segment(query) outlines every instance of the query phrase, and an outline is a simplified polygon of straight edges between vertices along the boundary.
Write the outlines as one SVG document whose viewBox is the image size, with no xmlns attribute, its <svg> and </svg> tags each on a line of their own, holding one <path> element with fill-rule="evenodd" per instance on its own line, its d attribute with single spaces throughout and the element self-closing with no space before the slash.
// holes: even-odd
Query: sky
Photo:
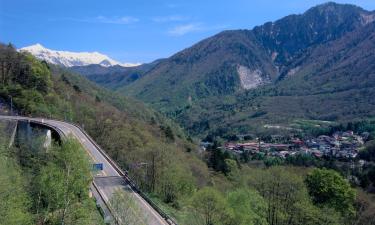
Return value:
<svg viewBox="0 0 375 225">
<path fill-rule="evenodd" d="M 274 21 L 290 14 L 299 14 L 316 5 L 326 2 L 319 0 L 183 0 L 0 0 L 0 42 L 13 44 L 19 48 L 39 43 L 48 48 L 56 50 L 79 51 L 91 52 L 96 51 L 103 53 L 120 62 L 144 63 L 167 57 L 223 30 L 236 29 L 251 29 L 255 26 L 270 21 Z M 375 0 L 351 0 L 343 1 L 339 0 L 335 2 L 354 4 L 368 10 L 375 10 Z"/>
</svg>

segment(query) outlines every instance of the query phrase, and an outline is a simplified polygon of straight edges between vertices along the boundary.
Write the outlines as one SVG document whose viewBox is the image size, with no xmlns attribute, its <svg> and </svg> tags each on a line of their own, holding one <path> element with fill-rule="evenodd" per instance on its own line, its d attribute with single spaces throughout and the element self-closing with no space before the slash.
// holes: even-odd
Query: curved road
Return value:
<svg viewBox="0 0 375 225">
<path fill-rule="evenodd" d="M 130 193 L 134 198 L 142 210 L 142 217 L 147 219 L 147 225 L 163 225 L 174 224 L 174 223 L 165 219 L 144 199 L 135 191 L 129 183 L 130 182 L 125 176 L 126 176 L 113 160 L 109 158 L 106 154 L 83 130 L 76 126 L 65 122 L 47 119 L 22 117 L 16 116 L 4 116 L 0 115 L 0 120 L 9 120 L 28 121 L 44 125 L 55 130 L 62 135 L 67 136 L 65 137 L 71 136 L 75 137 L 82 145 L 94 163 L 103 163 L 103 170 L 95 178 L 92 186 L 93 194 L 103 209 L 106 215 L 111 215 L 107 207 L 109 204 L 109 200 L 115 191 L 118 190 Z"/>
</svg>

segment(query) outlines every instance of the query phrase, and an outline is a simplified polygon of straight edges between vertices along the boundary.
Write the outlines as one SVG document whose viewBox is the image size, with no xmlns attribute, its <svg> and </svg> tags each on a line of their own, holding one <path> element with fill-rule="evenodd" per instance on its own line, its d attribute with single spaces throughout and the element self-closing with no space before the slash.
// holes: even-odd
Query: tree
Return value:
<svg viewBox="0 0 375 225">
<path fill-rule="evenodd" d="M 191 200 L 191 205 L 196 214 L 196 219 L 200 221 L 199 225 L 200 224 L 211 225 L 225 224 L 228 219 L 232 217 L 227 205 L 226 201 L 222 194 L 215 189 L 209 187 L 205 187 L 194 194 Z"/>
<path fill-rule="evenodd" d="M 266 225 L 267 223 L 266 217 L 267 205 L 264 199 L 260 196 L 258 192 L 254 190 L 241 188 L 237 190 L 230 192 L 227 197 L 229 206 L 233 209 L 234 215 L 235 224 L 240 225 L 246 225 L 250 224 L 257 225 Z"/>
<path fill-rule="evenodd" d="M 247 172 L 247 182 L 249 186 L 257 190 L 266 202 L 266 209 L 265 211 L 267 223 L 272 225 L 287 224 L 295 225 L 304 224 L 309 224 L 313 225 L 318 224 L 336 224 L 336 217 L 332 219 L 330 223 L 325 223 L 326 219 L 324 211 L 314 206 L 311 201 L 302 178 L 292 171 L 284 167 L 277 167 L 275 166 L 265 170 L 257 169 L 253 169 Z"/>
<path fill-rule="evenodd" d="M 32 215 L 28 211 L 31 202 L 29 197 L 27 193 L 25 183 L 21 171 L 19 167 L 14 160 L 10 158 L 5 156 L 5 148 L 1 140 L 0 141 L 0 225 L 17 225 L 21 224 L 26 225 L 32 225 Z M 0 140 L 1 136 L 3 134 L 0 134 Z"/>
<path fill-rule="evenodd" d="M 41 221 L 44 222 L 49 221 L 53 223 L 66 224 L 74 224 L 83 217 L 87 217 L 87 214 L 78 215 L 75 213 L 80 206 L 88 199 L 88 188 L 92 179 L 88 160 L 81 146 L 76 140 L 68 139 L 60 146 L 55 146 L 51 153 L 50 159 L 46 166 L 42 167 L 38 176 L 36 179 L 36 195 L 38 196 L 38 200 L 36 204 L 37 212 Z"/>
<path fill-rule="evenodd" d="M 349 182 L 343 178 L 340 174 L 332 170 L 324 169 L 315 169 L 306 177 L 305 181 L 310 195 L 314 203 L 323 207 L 326 206 L 331 207 L 342 213 L 343 215 L 348 214 L 352 215 L 355 211 L 353 206 L 356 194 L 354 190 L 350 186 Z"/>
<path fill-rule="evenodd" d="M 119 224 L 122 225 L 147 225 L 148 223 L 147 218 L 142 211 L 141 207 L 138 205 L 134 198 L 135 198 L 134 195 L 129 192 L 125 190 L 126 191 L 117 191 L 115 192 L 110 200 L 110 204 L 113 210 Z"/>
<path fill-rule="evenodd" d="M 175 206 L 178 206 L 178 199 L 183 196 L 185 196 L 192 193 L 194 189 L 194 179 L 191 173 L 187 172 L 182 166 L 173 162 L 164 168 L 162 168 L 162 172 L 159 178 L 157 190 L 161 197 L 163 201 L 167 203 L 171 203 Z"/>
<path fill-rule="evenodd" d="M 264 159 L 264 163 L 267 167 L 278 166 L 282 165 L 284 162 L 284 160 L 278 157 L 267 157 Z"/>
<path fill-rule="evenodd" d="M 220 171 L 221 172 L 226 173 L 226 169 L 227 169 L 225 160 L 227 159 L 231 159 L 232 158 L 230 154 L 226 151 L 219 149 L 217 143 L 214 143 L 214 145 L 209 147 L 207 150 L 208 154 L 209 153 L 207 162 L 208 166 L 212 168 L 216 171 Z"/>
<path fill-rule="evenodd" d="M 224 160 L 225 164 L 225 173 L 226 175 L 231 181 L 238 182 L 240 178 L 240 172 L 236 161 L 231 159 L 226 159 Z"/>
</svg>

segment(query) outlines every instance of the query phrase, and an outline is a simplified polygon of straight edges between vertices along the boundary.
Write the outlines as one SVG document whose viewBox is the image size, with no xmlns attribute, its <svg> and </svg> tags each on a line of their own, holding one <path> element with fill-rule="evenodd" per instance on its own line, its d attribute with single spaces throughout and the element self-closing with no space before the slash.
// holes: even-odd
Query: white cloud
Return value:
<svg viewBox="0 0 375 225">
<path fill-rule="evenodd" d="M 129 16 L 115 17 L 97 16 L 98 17 L 88 18 L 63 18 L 60 20 L 67 20 L 79 22 L 90 23 L 99 23 L 114 24 L 125 25 L 135 23 L 139 21 L 139 19 L 134 17 Z"/>
<path fill-rule="evenodd" d="M 160 23 L 169 22 L 173 22 L 184 21 L 188 20 L 188 18 L 180 15 L 172 15 L 168 16 L 164 16 L 156 17 L 152 18 L 152 21 Z"/>
<path fill-rule="evenodd" d="M 202 30 L 202 27 L 200 23 L 191 23 L 189 24 L 179 25 L 174 27 L 168 31 L 169 34 L 173 36 L 182 36 L 189 33 Z"/>
</svg>

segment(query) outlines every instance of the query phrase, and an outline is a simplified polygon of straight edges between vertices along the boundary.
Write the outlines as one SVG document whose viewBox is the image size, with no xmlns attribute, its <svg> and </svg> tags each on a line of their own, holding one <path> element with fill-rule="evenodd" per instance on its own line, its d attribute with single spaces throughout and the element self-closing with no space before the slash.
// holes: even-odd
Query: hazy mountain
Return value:
<svg viewBox="0 0 375 225">
<path fill-rule="evenodd" d="M 163 60 L 157 60 L 151 63 L 147 63 L 137 66 L 129 67 L 125 67 L 117 65 L 113 66 L 106 67 L 101 65 L 95 64 L 84 66 L 74 66 L 69 68 L 69 70 L 84 76 L 90 80 L 95 82 L 107 88 L 115 90 L 119 88 L 123 87 L 135 81 L 140 78 L 146 73 L 157 65 L 157 64 Z"/>
<path fill-rule="evenodd" d="M 60 65 L 67 67 L 78 66 L 83 66 L 93 64 L 97 64 L 105 67 L 117 65 L 128 67 L 136 66 L 140 64 L 120 63 L 114 60 L 103 54 L 96 52 L 77 52 L 61 51 L 53 50 L 46 48 L 40 44 L 36 44 L 31 46 L 25 47 L 20 49 L 20 51 L 25 51 L 29 52 L 33 55 L 42 60 L 44 60 L 50 63 Z"/>
</svg>

